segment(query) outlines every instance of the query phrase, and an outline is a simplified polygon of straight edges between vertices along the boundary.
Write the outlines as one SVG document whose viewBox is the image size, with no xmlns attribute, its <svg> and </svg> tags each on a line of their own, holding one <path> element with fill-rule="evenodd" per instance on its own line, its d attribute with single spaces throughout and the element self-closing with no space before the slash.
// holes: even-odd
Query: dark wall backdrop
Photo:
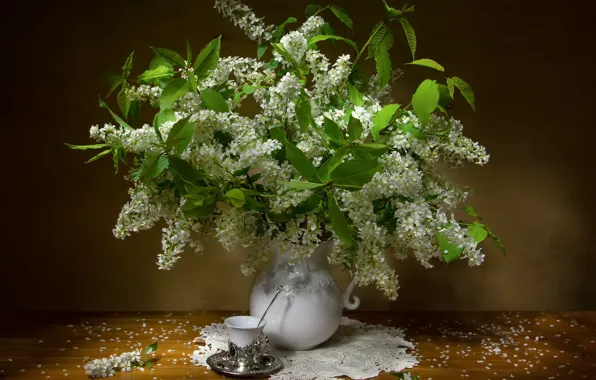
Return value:
<svg viewBox="0 0 596 380">
<path fill-rule="evenodd" d="M 119 241 L 110 234 L 120 209 L 127 199 L 127 187 L 120 177 L 114 177 L 110 161 L 83 164 L 89 154 L 67 150 L 62 142 L 88 143 L 88 128 L 111 120 L 108 114 L 97 106 L 97 95 L 108 90 L 100 78 L 106 69 L 119 70 L 130 51 L 135 50 L 135 73 L 148 64 L 152 53 L 147 46 L 168 47 L 183 52 L 187 37 L 196 51 L 222 33 L 223 54 L 255 56 L 256 47 L 241 32 L 217 14 L 211 1 L 187 0 L 100 1 L 90 2 L 63 0 L 33 4 L 24 2 L 2 11 L 2 165 L 5 172 L 2 189 L 2 255 L 0 267 L 3 306 L 8 309 L 129 310 L 246 309 L 251 279 L 241 276 L 239 268 L 244 252 L 225 253 L 214 241 L 209 241 L 204 256 L 188 253 L 171 272 L 160 272 L 154 263 L 160 247 L 159 229 Z M 465 262 L 424 270 L 416 262 L 398 262 L 396 267 L 401 277 L 401 298 L 391 304 L 373 289 L 357 289 L 366 309 L 595 309 L 594 206 L 595 90 L 593 50 L 596 35 L 589 1 L 573 0 L 552 5 L 539 0 L 417 0 L 417 11 L 411 18 L 419 39 L 418 57 L 432 57 L 446 66 L 449 74 L 464 77 L 476 91 L 478 112 L 474 115 L 461 100 L 454 104 L 454 114 L 463 120 L 468 135 L 487 147 L 493 158 L 485 168 L 467 167 L 452 178 L 475 189 L 471 202 L 510 250 L 506 258 L 490 245 L 486 247 L 487 259 L 483 267 L 469 269 Z M 349 9 L 356 26 L 355 39 L 362 44 L 374 23 L 384 14 L 380 1 L 336 1 Z M 302 17 L 306 1 L 249 1 L 269 22 L 279 24 L 288 16 Z M 411 92 L 428 71 L 420 68 L 406 68 L 406 77 L 396 89 L 396 98 Z M 392 56 L 395 64 L 408 61 L 408 48 L 398 28 Z M 341 287 L 346 286 L 346 274 L 337 272 Z M 336 31 L 347 31 L 336 22 Z"/>
</svg>

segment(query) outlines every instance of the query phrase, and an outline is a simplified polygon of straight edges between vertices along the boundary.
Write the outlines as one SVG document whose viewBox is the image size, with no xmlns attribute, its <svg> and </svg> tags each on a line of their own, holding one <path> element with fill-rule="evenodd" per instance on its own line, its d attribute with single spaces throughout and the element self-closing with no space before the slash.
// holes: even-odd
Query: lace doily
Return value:
<svg viewBox="0 0 596 380">
<path fill-rule="evenodd" d="M 308 351 L 283 351 L 272 348 L 272 354 L 281 359 L 284 365 L 283 369 L 272 376 L 271 380 L 296 380 L 331 379 L 338 376 L 347 376 L 353 379 L 364 379 L 377 376 L 381 371 L 396 372 L 415 366 L 419 361 L 406 350 L 415 348 L 413 344 L 404 339 L 403 330 L 380 325 L 368 325 L 358 321 L 343 317 L 339 328 L 332 338 L 318 348 Z M 206 359 L 219 350 L 227 350 L 228 334 L 224 324 L 213 324 L 200 329 L 200 337 L 205 341 L 205 345 L 201 347 L 192 354 L 191 359 L 194 364 L 207 367 Z"/>
</svg>

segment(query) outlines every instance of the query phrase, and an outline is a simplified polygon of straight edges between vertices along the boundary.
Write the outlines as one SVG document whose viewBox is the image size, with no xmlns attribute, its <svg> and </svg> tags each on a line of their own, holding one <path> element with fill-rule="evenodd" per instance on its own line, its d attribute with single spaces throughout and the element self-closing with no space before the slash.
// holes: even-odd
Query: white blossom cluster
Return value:
<svg viewBox="0 0 596 380">
<path fill-rule="evenodd" d="M 314 36 L 322 34 L 323 27 L 325 22 L 323 18 L 319 16 L 311 16 L 306 20 L 298 30 L 307 41 Z"/>
<path fill-rule="evenodd" d="M 423 126 L 412 111 L 405 111 L 383 131 L 388 151 L 378 159 L 380 170 L 360 189 L 346 189 L 329 185 L 323 190 L 289 188 L 286 183 L 304 179 L 288 157 L 279 155 L 285 148 L 283 142 L 272 134 L 279 129 L 319 169 L 336 151 L 325 136 L 325 117 L 336 123 L 345 138 L 348 134 L 348 117 L 356 118 L 362 124 L 362 132 L 351 144 L 370 143 L 375 117 L 387 102 L 391 87 L 378 88 L 376 77 L 372 76 L 361 105 L 352 104 L 348 90 L 348 77 L 354 64 L 350 55 L 341 55 L 333 62 L 319 50 L 307 46 L 308 39 L 320 33 L 325 21 L 320 16 L 312 16 L 296 30 L 287 32 L 280 41 L 293 60 L 310 73 L 307 81 L 300 72 L 292 70 L 281 55 L 273 53 L 279 62 L 287 64 L 282 74 L 264 62 L 249 58 L 223 57 L 209 76 L 198 82 L 198 93 L 190 92 L 173 104 L 175 119 L 159 125 L 159 136 L 153 126 L 145 125 L 137 129 L 122 128 L 111 124 L 91 127 L 90 134 L 93 139 L 135 154 L 133 173 L 151 156 L 175 156 L 202 173 L 201 190 L 217 194 L 217 204 L 208 216 L 188 216 L 188 200 L 170 169 L 145 182 L 131 174 L 130 200 L 123 207 L 113 232 L 116 237 L 122 238 L 162 223 L 162 251 L 156 260 L 160 269 L 170 269 L 188 247 L 202 251 L 201 238 L 210 233 L 228 250 L 238 247 L 248 248 L 248 257 L 241 269 L 244 274 L 252 274 L 272 249 L 293 252 L 293 262 L 309 256 L 329 234 L 335 242 L 329 256 L 330 263 L 345 265 L 361 285 L 374 284 L 391 299 L 396 298 L 399 287 L 396 274 L 387 261 L 389 249 L 400 259 L 413 256 L 425 267 L 432 267 L 433 260 L 444 260 L 436 235 L 441 234 L 458 247 L 471 265 L 480 265 L 485 257 L 477 244 L 455 220 L 453 209 L 467 198 L 468 192 L 447 181 L 437 168 L 442 161 L 457 167 L 466 161 L 483 166 L 490 159 L 483 147 L 462 135 L 463 127 L 459 121 L 433 115 Z M 215 7 L 256 41 L 270 41 L 272 28 L 266 25 L 247 7 L 237 0 L 215 0 Z M 350 247 L 333 231 L 326 208 L 325 190 L 333 191 L 340 209 L 349 219 L 357 245 Z M 164 147 L 164 142 L 175 124 L 184 118 L 195 124 L 184 151 Z M 206 107 L 200 95 L 206 89 L 232 93 L 226 100 L 230 112 L 217 112 Z M 158 104 L 162 88 L 142 85 L 128 92 L 131 99 Z M 306 129 L 300 126 L 296 108 L 306 98 L 311 108 L 312 124 Z M 293 210 L 319 193 L 323 202 L 306 213 L 292 215 Z M 246 97 L 253 97 L 259 108 L 251 117 L 239 112 L 239 106 Z M 244 199 L 241 208 L 227 201 L 226 191 L 242 188 Z M 108 366 L 97 362 L 93 370 L 109 374 Z M 353 151 L 339 160 L 344 162 L 357 158 Z M 392 79 L 396 79 L 403 73 L 395 69 Z M 332 99 L 340 99 L 341 106 L 332 105 Z"/>
<path fill-rule="evenodd" d="M 91 378 L 102 378 L 114 376 L 116 371 L 129 372 L 133 371 L 134 368 L 142 365 L 141 354 L 141 350 L 139 349 L 134 351 L 123 353 L 119 355 L 114 354 L 107 358 L 96 359 L 88 361 L 84 366 L 84 369 L 87 375 Z"/>
<path fill-rule="evenodd" d="M 289 33 L 282 37 L 280 41 L 295 63 L 300 64 L 306 52 L 307 48 L 307 40 L 305 36 L 299 31 L 294 31 Z M 286 62 L 284 58 L 275 50 L 274 55 L 277 60 L 284 63 L 288 64 L 291 62 Z"/>
<path fill-rule="evenodd" d="M 258 18 L 251 9 L 237 0 L 215 0 L 215 8 L 226 17 L 230 19 L 234 24 L 236 26 L 240 27 L 250 39 L 258 42 L 269 41 L 272 37 L 272 33 L 273 25 L 266 26 L 262 18 Z"/>
<path fill-rule="evenodd" d="M 143 84 L 136 87 L 132 86 L 126 90 L 126 96 L 132 101 L 148 101 L 152 103 L 157 102 L 161 96 L 162 88 L 158 86 L 151 86 Z"/>
<path fill-rule="evenodd" d="M 127 238 L 133 232 L 137 232 L 150 229 L 162 218 L 167 218 L 176 213 L 176 208 L 174 195 L 174 191 L 170 190 L 159 192 L 154 188 L 150 188 L 140 183 L 136 183 L 136 187 L 129 189 L 130 201 L 125 204 L 120 212 L 116 226 L 113 231 L 114 236 L 121 239 Z"/>
<path fill-rule="evenodd" d="M 265 85 L 269 86 L 275 83 L 275 72 L 267 68 L 266 63 L 251 58 L 237 57 L 225 57 L 220 59 L 217 67 L 214 71 L 202 84 L 206 87 L 215 87 L 224 84 L 237 90 L 242 85 L 249 85 L 258 86 Z"/>
<path fill-rule="evenodd" d="M 180 255 L 189 244 L 196 252 L 202 251 L 203 247 L 200 241 L 192 240 L 191 232 L 200 232 L 202 225 L 200 222 L 193 222 L 184 217 L 183 213 L 179 212 L 176 219 L 166 220 L 167 226 L 162 229 L 162 252 L 158 256 L 157 264 L 160 269 L 170 270 L 180 257 Z"/>
</svg>

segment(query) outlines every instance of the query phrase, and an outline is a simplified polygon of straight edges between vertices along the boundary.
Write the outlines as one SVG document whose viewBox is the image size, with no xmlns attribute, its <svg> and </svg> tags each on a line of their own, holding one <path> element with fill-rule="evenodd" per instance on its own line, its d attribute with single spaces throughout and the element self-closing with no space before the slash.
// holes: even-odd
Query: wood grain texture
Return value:
<svg viewBox="0 0 596 380">
<path fill-rule="evenodd" d="M 161 224 L 122 241 L 111 234 L 122 206 L 129 200 L 126 181 L 114 175 L 111 160 L 84 164 L 93 154 L 68 150 L 62 143 L 89 144 L 89 126 L 112 121 L 110 115 L 96 103 L 98 94 L 105 95 L 109 86 L 101 80 L 106 69 L 119 72 L 126 57 L 135 49 L 133 77 L 145 70 L 154 54 L 148 46 L 165 47 L 183 53 L 187 38 L 196 54 L 213 38 L 222 33 L 222 54 L 255 57 L 257 46 L 213 8 L 213 0 L 108 0 L 96 1 L 64 0 L 56 1 L 7 1 L 0 14 L 3 49 L 12 57 L 1 61 L 4 71 L 3 126 L 1 157 L 5 163 L 1 225 L 4 253 L 0 267 L 0 290 L 4 290 L 1 304 L 8 309 L 96 311 L 117 310 L 246 310 L 253 278 L 241 275 L 240 266 L 250 250 L 227 252 L 210 238 L 205 241 L 205 255 L 186 251 L 172 271 L 159 271 L 154 261 L 161 248 Z M 596 309 L 596 251 L 592 237 L 596 228 L 594 193 L 596 137 L 594 97 L 593 46 L 596 39 L 595 0 L 568 0 L 563 3 L 543 0 L 415 0 L 416 12 L 410 17 L 419 41 L 418 58 L 432 58 L 446 67 L 446 75 L 464 78 L 475 90 L 477 114 L 458 95 L 452 113 L 463 122 L 465 135 L 487 147 L 492 159 L 486 167 L 468 165 L 448 177 L 456 183 L 474 189 L 469 202 L 508 248 L 507 259 L 491 244 L 485 244 L 486 264 L 471 270 L 465 261 L 444 266 L 439 262 L 429 271 L 412 259 L 395 263 L 400 283 L 399 302 L 390 302 L 373 286 L 357 290 L 365 310 L 567 310 Z M 384 13 L 381 0 L 332 0 L 347 9 L 354 22 L 354 35 L 330 14 L 323 14 L 338 32 L 362 45 Z M 425 68 L 401 65 L 412 59 L 400 26 L 392 24 L 396 39 L 390 54 L 395 67 L 403 68 L 406 76 L 395 85 L 394 102 L 405 104 L 423 79 L 443 76 Z M 302 0 L 246 0 L 260 18 L 278 25 L 293 15 L 301 24 L 305 5 L 326 1 Z M 321 44 L 333 61 L 339 53 L 352 53 L 346 44 Z M 336 271 L 336 278 L 342 290 L 350 281 L 349 272 Z M 154 110 L 143 106 L 142 119 L 151 126 Z M 391 5 L 399 7 L 407 1 L 387 0 Z M 374 63 L 368 59 L 367 73 L 374 73 Z M 118 110 L 113 94 L 107 104 Z"/>
<path fill-rule="evenodd" d="M 423 379 L 574 379 L 596 379 L 596 312 L 536 313 L 467 312 L 382 313 L 361 312 L 348 315 L 367 323 L 389 325 L 405 329 L 406 339 L 415 343 L 420 363 L 415 369 Z M 188 358 L 196 346 L 197 327 L 221 321 L 232 313 L 218 312 L 194 312 L 190 313 L 57 313 L 22 314 L 2 323 L 0 330 L 0 378 L 13 379 L 86 378 L 82 366 L 84 357 L 97 358 L 128 351 L 136 345 L 143 347 L 155 340 L 159 341 L 157 366 L 151 371 L 115 374 L 118 379 L 215 379 L 220 377 L 207 369 L 193 366 Z M 381 374 L 378 379 L 392 379 L 391 374 Z"/>
</svg>

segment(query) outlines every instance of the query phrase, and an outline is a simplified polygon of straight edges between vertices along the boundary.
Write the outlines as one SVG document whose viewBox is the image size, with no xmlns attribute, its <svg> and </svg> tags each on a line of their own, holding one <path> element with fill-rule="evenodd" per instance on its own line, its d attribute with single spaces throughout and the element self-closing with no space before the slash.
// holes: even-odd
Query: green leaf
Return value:
<svg viewBox="0 0 596 380">
<path fill-rule="evenodd" d="M 391 62 L 390 57 L 388 51 L 378 46 L 375 50 L 375 58 L 376 68 L 378 76 L 378 83 L 380 88 L 384 88 L 388 83 L 390 79 L 391 75 Z"/>
<path fill-rule="evenodd" d="M 122 76 L 113 74 L 114 73 L 109 73 L 105 74 L 106 78 L 105 79 L 110 85 L 110 87 L 106 95 L 106 98 L 110 96 L 113 92 L 117 88 L 124 83 L 126 83 L 126 81 Z"/>
<path fill-rule="evenodd" d="M 166 142 L 166 148 L 170 149 L 179 144 L 181 144 L 178 151 L 183 151 L 188 145 L 196 127 L 198 123 L 189 121 L 189 117 L 178 120 L 172 127 L 169 132 Z"/>
<path fill-rule="evenodd" d="M 257 88 L 256 86 L 243 86 L 242 89 L 243 93 L 249 95 L 253 93 L 254 93 Z"/>
<path fill-rule="evenodd" d="M 360 188 L 367 183 L 371 181 L 376 172 L 378 172 L 381 168 L 380 164 L 375 160 L 351 160 L 339 164 L 331 173 L 331 178 L 335 185 L 340 185 L 346 187 Z"/>
<path fill-rule="evenodd" d="M 449 263 L 458 260 L 463 252 L 463 248 L 458 247 L 456 244 L 451 243 L 443 233 L 439 232 L 437 235 L 437 240 L 439 248 L 441 252 L 446 263 Z"/>
<path fill-rule="evenodd" d="M 468 215 L 476 217 L 480 219 L 481 219 L 481 216 L 474 210 L 472 206 L 466 206 L 464 209 L 464 210 Z"/>
<path fill-rule="evenodd" d="M 159 156 L 152 171 L 150 175 L 152 179 L 157 177 L 163 173 L 169 166 L 169 161 L 167 156 Z"/>
<path fill-rule="evenodd" d="M 350 117 L 348 123 L 348 140 L 351 142 L 360 139 L 363 132 L 363 128 L 362 124 L 360 120 L 350 115 Z"/>
<path fill-rule="evenodd" d="M 144 183 L 148 184 L 150 180 L 156 178 L 166 170 L 169 165 L 168 158 L 165 156 L 157 155 L 153 155 L 146 158 L 141 165 L 138 170 L 133 173 L 133 180 L 139 180 Z"/>
<path fill-rule="evenodd" d="M 354 149 L 353 157 L 356 159 L 361 160 L 365 160 L 369 161 L 378 159 L 378 158 L 365 149 L 360 148 L 362 147 L 356 146 Z"/>
<path fill-rule="evenodd" d="M 240 189 L 233 189 L 228 191 L 225 195 L 225 196 L 232 206 L 239 208 L 243 207 L 246 202 L 244 194 L 242 190 Z"/>
<path fill-rule="evenodd" d="M 297 19 L 293 17 L 288 17 L 285 22 L 278 26 L 273 29 L 273 36 L 272 41 L 277 42 L 279 41 L 284 34 L 286 25 L 289 24 L 296 23 Z"/>
<path fill-rule="evenodd" d="M 398 104 L 390 104 L 383 107 L 375 116 L 373 120 L 373 127 L 371 133 L 375 141 L 378 141 L 380 137 L 380 132 L 388 126 L 397 110 L 399 109 L 400 105 Z"/>
<path fill-rule="evenodd" d="M 157 68 L 153 69 L 146 70 L 144 73 L 140 74 L 137 78 L 140 82 L 149 83 L 155 82 L 160 79 L 171 78 L 174 74 L 172 68 L 167 66 L 158 66 Z"/>
<path fill-rule="evenodd" d="M 258 46 L 257 53 L 257 58 L 260 59 L 263 57 L 263 56 L 267 51 L 269 47 L 269 45 L 265 42 Z"/>
<path fill-rule="evenodd" d="M 267 216 L 272 222 L 277 223 L 283 223 L 288 221 L 292 219 L 290 215 L 285 213 L 279 214 L 269 212 L 268 211 Z"/>
<path fill-rule="evenodd" d="M 377 43 L 376 44 L 376 48 L 378 49 L 382 49 L 388 51 L 392 48 L 394 39 L 393 34 L 390 29 L 386 29 L 386 30 L 381 40 Z"/>
<path fill-rule="evenodd" d="M 111 115 L 118 124 L 123 128 L 132 130 L 133 128 L 120 117 L 111 110 L 103 100 L 99 97 L 99 106 L 108 110 Z"/>
<path fill-rule="evenodd" d="M 309 128 L 311 124 L 312 120 L 311 107 L 310 101 L 307 99 L 303 99 L 296 104 L 295 109 L 297 120 L 300 127 L 300 132 L 306 132 Z"/>
<path fill-rule="evenodd" d="M 348 220 L 342 212 L 339 207 L 336 199 L 332 192 L 327 192 L 329 219 L 334 232 L 342 241 L 351 247 L 355 247 L 356 243 L 353 237 L 353 229 L 350 224 Z"/>
<path fill-rule="evenodd" d="M 320 178 L 323 182 L 327 182 L 331 179 L 330 174 L 339 164 L 341 164 L 343 158 L 348 155 L 351 151 L 351 147 L 345 147 L 345 146 L 338 149 L 333 156 L 323 163 L 319 168 L 318 173 Z"/>
<path fill-rule="evenodd" d="M 161 66 L 169 68 L 173 73 L 173 67 L 171 63 L 167 60 L 161 56 L 155 56 L 150 62 L 149 69 L 154 70 Z"/>
<path fill-rule="evenodd" d="M 367 143 L 363 144 L 359 144 L 355 149 L 357 150 L 361 150 L 365 151 L 371 155 L 378 158 L 385 154 L 388 150 L 389 149 L 387 145 L 383 144 L 375 143 Z"/>
<path fill-rule="evenodd" d="M 195 218 L 200 217 L 205 217 L 210 215 L 215 210 L 216 206 L 216 202 L 217 198 L 215 197 L 211 197 L 205 201 L 203 206 L 195 206 L 194 204 L 187 202 L 188 206 L 185 204 L 182 208 L 182 210 L 187 217 Z"/>
<path fill-rule="evenodd" d="M 134 50 L 127 58 L 122 68 L 122 77 L 124 78 L 128 78 L 132 70 L 133 66 L 133 62 Z"/>
<path fill-rule="evenodd" d="M 453 99 L 454 99 L 454 95 L 455 91 L 454 84 L 453 80 L 451 78 L 447 78 L 447 85 L 450 97 Z"/>
<path fill-rule="evenodd" d="M 464 98 L 468 103 L 474 111 L 476 111 L 475 104 L 475 97 L 473 92 L 471 88 L 465 81 L 458 77 L 452 77 L 451 80 L 453 84 L 460 92 Z"/>
<path fill-rule="evenodd" d="M 384 7 L 388 17 L 389 18 L 391 19 L 396 18 L 402 15 L 402 12 L 388 5 L 385 0 L 383 0 Z"/>
<path fill-rule="evenodd" d="M 290 64 L 296 68 L 297 64 L 294 59 L 288 52 L 285 48 L 281 43 L 271 43 L 271 45 L 274 49 L 279 54 Z"/>
<path fill-rule="evenodd" d="M 467 226 L 467 235 L 473 239 L 478 243 L 482 242 L 486 239 L 488 235 L 488 232 L 482 223 L 475 222 L 472 224 Z"/>
<path fill-rule="evenodd" d="M 233 104 L 236 105 L 240 103 L 242 95 L 242 92 L 239 92 L 235 94 L 233 100 Z"/>
<path fill-rule="evenodd" d="M 453 98 L 450 96 L 448 86 L 442 84 L 438 84 L 439 96 L 439 102 L 438 107 L 440 112 L 445 112 L 445 108 L 452 102 Z"/>
<path fill-rule="evenodd" d="M 410 134 L 415 138 L 419 140 L 423 140 L 427 139 L 423 131 L 410 124 L 404 124 L 400 126 L 403 131 Z"/>
<path fill-rule="evenodd" d="M 70 148 L 70 149 L 79 150 L 99 149 L 104 148 L 109 146 L 107 144 L 103 144 L 83 145 L 74 145 L 66 143 L 64 144 Z"/>
<path fill-rule="evenodd" d="M 321 182 L 318 175 L 316 167 L 313 164 L 310 158 L 294 145 L 290 143 L 285 144 L 287 158 L 291 163 L 296 170 L 302 174 L 306 179 L 317 182 Z"/>
<path fill-rule="evenodd" d="M 490 232 L 490 237 L 495 243 L 498 249 L 502 251 L 505 256 L 507 252 L 505 247 L 497 236 L 491 233 Z"/>
<path fill-rule="evenodd" d="M 356 106 L 361 106 L 364 102 L 363 96 L 361 92 L 352 85 L 352 83 L 348 83 L 349 97 L 350 101 Z"/>
<path fill-rule="evenodd" d="M 184 160 L 180 158 L 173 156 L 169 156 L 169 166 L 185 181 L 191 183 L 195 183 L 199 181 L 205 177 L 204 173 L 195 168 L 191 164 Z"/>
<path fill-rule="evenodd" d="M 219 62 L 221 42 L 221 35 L 208 43 L 201 51 L 196 59 L 193 67 L 196 74 L 199 80 L 201 80 L 209 76 L 212 71 L 216 68 Z"/>
<path fill-rule="evenodd" d="M 192 48 L 187 38 L 186 41 L 186 54 L 187 58 L 186 60 L 190 65 L 190 63 L 192 60 L 193 55 Z"/>
<path fill-rule="evenodd" d="M 331 5 L 330 9 L 339 20 L 351 29 L 353 29 L 353 22 L 345 10 L 335 5 Z"/>
<path fill-rule="evenodd" d="M 124 149 L 121 147 L 117 148 L 113 148 L 111 151 L 113 158 L 113 166 L 115 170 L 115 174 L 118 174 L 119 164 L 120 160 L 121 161 L 125 163 L 126 162 L 126 158 Z"/>
<path fill-rule="evenodd" d="M 335 35 L 335 32 L 332 26 L 327 22 L 326 21 L 323 25 L 323 26 L 322 30 L 325 35 Z"/>
<path fill-rule="evenodd" d="M 311 17 L 321 9 L 321 6 L 319 5 L 314 5 L 310 4 L 312 5 L 307 5 L 305 9 L 305 15 L 307 19 Z"/>
<path fill-rule="evenodd" d="M 320 206 L 323 197 L 319 194 L 314 194 L 308 198 L 304 201 L 299 204 L 292 209 L 293 214 L 306 214 L 311 212 L 316 209 Z"/>
<path fill-rule="evenodd" d="M 433 60 L 424 58 L 425 59 L 418 59 L 406 64 L 410 65 L 414 65 L 426 67 L 434 69 L 443 72 L 445 71 L 444 67 Z"/>
<path fill-rule="evenodd" d="M 190 91 L 190 86 L 186 79 L 180 78 L 176 78 L 169 82 L 167 86 L 163 90 L 160 99 L 160 110 L 171 108 L 174 103 L 180 98 L 186 94 Z"/>
<path fill-rule="evenodd" d="M 175 112 L 171 109 L 164 109 L 157 113 L 154 118 L 153 123 L 154 130 L 159 139 L 159 140 L 163 142 L 163 137 L 159 128 L 163 123 L 176 120 Z"/>
<path fill-rule="evenodd" d="M 324 129 L 325 133 L 330 140 L 336 143 L 342 145 L 345 140 L 344 136 L 339 126 L 332 120 L 326 117 L 324 119 Z"/>
<path fill-rule="evenodd" d="M 383 22 L 380 22 L 376 24 L 371 33 L 370 40 L 370 44 L 374 46 L 375 47 L 380 44 L 384 37 L 387 32 L 389 31 L 387 27 Z"/>
<path fill-rule="evenodd" d="M 148 355 L 152 354 L 152 353 L 157 351 L 158 346 L 158 342 L 154 342 L 145 349 L 145 354 Z"/>
<path fill-rule="evenodd" d="M 246 199 L 246 203 L 244 207 L 246 210 L 251 211 L 265 212 L 267 209 L 266 204 L 263 203 L 258 201 L 253 197 L 251 196 L 247 196 Z"/>
<path fill-rule="evenodd" d="M 131 102 L 127 95 L 126 96 L 127 85 L 125 84 L 124 83 L 120 91 L 117 96 L 117 102 L 120 109 L 125 119 L 129 117 L 128 116 L 130 110 Z"/>
<path fill-rule="evenodd" d="M 213 110 L 217 112 L 229 112 L 229 108 L 228 104 L 221 94 L 213 89 L 204 89 L 201 93 L 201 98 L 203 102 L 204 107 L 208 109 Z"/>
<path fill-rule="evenodd" d="M 247 176 L 250 169 L 250 167 L 244 167 L 246 168 L 236 170 L 231 173 L 235 176 L 243 176 L 241 177 Z"/>
<path fill-rule="evenodd" d="M 134 127 L 138 127 L 139 115 L 140 117 L 141 102 L 137 100 L 135 100 L 130 102 L 130 108 L 128 116 L 128 118 L 130 121 L 130 125 Z"/>
<path fill-rule="evenodd" d="M 416 36 L 415 32 L 413 28 L 407 19 L 403 17 L 400 17 L 399 20 L 404 30 L 406 38 L 408 42 L 413 59 L 415 59 L 415 54 L 417 46 Z"/>
<path fill-rule="evenodd" d="M 280 127 L 270 128 L 269 133 L 270 137 L 277 140 L 283 144 L 287 144 L 288 142 L 287 137 L 284 130 Z"/>
<path fill-rule="evenodd" d="M 421 83 L 412 98 L 412 103 L 413 109 L 421 124 L 424 124 L 437 107 L 440 95 L 437 83 L 433 80 L 427 79 Z"/>
<path fill-rule="evenodd" d="M 178 66 L 185 67 L 185 63 L 184 60 L 178 53 L 168 49 L 164 48 L 157 48 L 151 47 L 151 48 L 157 56 L 159 56 L 163 58 L 169 62 L 173 66 Z"/>
<path fill-rule="evenodd" d="M 325 184 L 320 183 L 316 183 L 304 181 L 292 181 L 288 182 L 282 182 L 282 185 L 289 189 L 304 190 L 309 190 L 321 188 L 325 186 Z"/>
<path fill-rule="evenodd" d="M 354 49 L 354 50 L 358 50 L 358 48 L 355 42 L 353 41 L 340 36 L 328 34 L 326 35 L 319 35 L 311 37 L 308 42 L 308 46 L 311 47 L 315 44 L 319 42 L 331 39 L 331 40 L 335 40 L 344 42 Z"/>
<path fill-rule="evenodd" d="M 95 161 L 107 155 L 111 154 L 113 150 L 111 149 L 107 149 L 98 154 L 87 161 L 86 162 L 86 163 L 90 163 Z"/>
</svg>

